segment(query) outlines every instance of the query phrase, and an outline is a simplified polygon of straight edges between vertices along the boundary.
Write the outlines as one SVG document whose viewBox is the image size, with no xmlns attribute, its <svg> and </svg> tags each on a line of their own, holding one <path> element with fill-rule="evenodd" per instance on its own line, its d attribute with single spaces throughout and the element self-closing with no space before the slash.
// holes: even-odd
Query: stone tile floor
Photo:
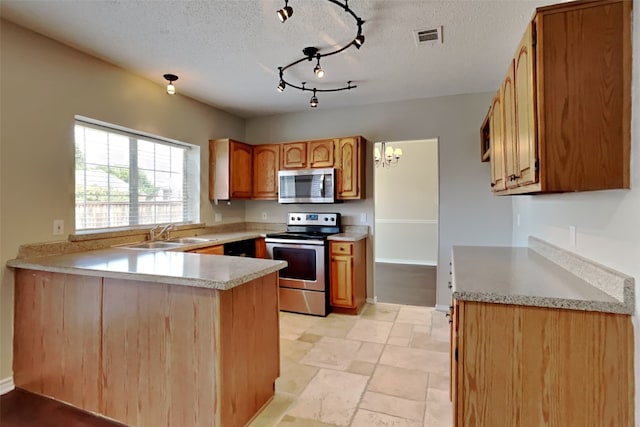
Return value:
<svg viewBox="0 0 640 427">
<path fill-rule="evenodd" d="M 402 427 L 452 427 L 452 409 L 449 398 L 449 325 L 444 313 L 436 312 L 433 308 L 380 303 L 366 306 L 359 316 L 332 314 L 324 318 L 281 312 L 280 319 L 281 353 L 281 376 L 276 382 L 275 399 L 251 422 L 250 427 L 331 427 L 342 426 L 365 427 L 385 426 Z"/>
</svg>

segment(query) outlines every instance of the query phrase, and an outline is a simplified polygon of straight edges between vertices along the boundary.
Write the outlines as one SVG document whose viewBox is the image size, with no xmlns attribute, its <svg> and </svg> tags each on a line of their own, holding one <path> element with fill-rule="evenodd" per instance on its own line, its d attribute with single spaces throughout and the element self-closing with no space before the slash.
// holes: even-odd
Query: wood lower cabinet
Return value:
<svg viewBox="0 0 640 427">
<path fill-rule="evenodd" d="M 452 341 L 451 390 L 454 412 L 454 427 L 476 427 L 600 426 L 632 427 L 634 423 L 633 327 L 629 315 L 454 300 L 451 328 Z"/>
<path fill-rule="evenodd" d="M 194 253 L 203 254 L 224 255 L 224 245 L 214 245 L 216 246 L 212 246 L 191 250 L 187 252 Z"/>
<path fill-rule="evenodd" d="M 353 242 L 330 241 L 330 301 L 333 311 L 341 313 L 352 314 L 358 314 L 366 302 L 366 252 L 365 240 Z"/>
<path fill-rule="evenodd" d="M 100 386 L 101 376 L 101 314 L 102 278 L 90 277 L 17 269 L 15 273 L 15 311 L 13 373 L 16 386 L 34 393 L 52 397 L 92 412 L 100 412 L 102 406 Z"/>
<path fill-rule="evenodd" d="M 280 161 L 280 145 L 276 144 L 268 144 L 266 145 L 257 145 L 253 147 L 253 179 L 252 198 L 263 200 L 278 200 L 278 173 Z"/>
<path fill-rule="evenodd" d="M 625 0 L 599 0 L 595 1 L 578 1 L 538 8 L 519 45 L 506 77 L 497 94 L 502 110 L 498 121 L 498 109 L 494 101 L 487 114 L 494 120 L 484 120 L 481 131 L 481 146 L 484 153 L 491 146 L 492 189 L 499 194 L 562 192 L 630 188 L 631 100 L 631 18 L 632 2 Z M 487 133 L 491 135 L 490 142 L 486 138 Z"/>
<path fill-rule="evenodd" d="M 108 278 L 82 276 L 17 269 L 15 275 L 16 304 L 15 309 L 14 380 L 17 387 L 69 403 L 79 408 L 106 416 L 127 425 L 143 427 L 168 426 L 220 427 L 243 427 L 274 396 L 274 381 L 279 376 L 278 275 L 272 273 L 225 291 L 205 288 Z"/>
<path fill-rule="evenodd" d="M 262 238 L 259 238 L 255 239 L 255 258 L 268 259 L 267 254 L 266 243 L 265 238 L 260 237 Z"/>
</svg>

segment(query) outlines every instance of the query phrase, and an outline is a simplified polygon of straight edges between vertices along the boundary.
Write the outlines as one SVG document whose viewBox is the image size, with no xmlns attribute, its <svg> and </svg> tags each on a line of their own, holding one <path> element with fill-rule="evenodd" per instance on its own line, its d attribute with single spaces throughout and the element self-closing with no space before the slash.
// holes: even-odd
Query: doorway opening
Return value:
<svg viewBox="0 0 640 427">
<path fill-rule="evenodd" d="M 396 166 L 388 167 L 377 166 L 374 171 L 374 201 L 375 221 L 374 234 L 375 276 L 374 288 L 377 301 L 391 303 L 435 307 L 436 299 L 438 240 L 438 139 L 427 139 L 425 140 L 387 142 L 387 145 L 402 149 L 402 156 Z"/>
</svg>

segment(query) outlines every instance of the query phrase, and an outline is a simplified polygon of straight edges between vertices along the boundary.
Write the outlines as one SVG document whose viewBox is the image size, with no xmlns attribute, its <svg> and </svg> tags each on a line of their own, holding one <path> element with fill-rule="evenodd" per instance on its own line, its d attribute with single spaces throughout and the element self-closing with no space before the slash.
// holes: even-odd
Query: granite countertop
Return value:
<svg viewBox="0 0 640 427">
<path fill-rule="evenodd" d="M 536 239 L 529 247 L 500 247 L 454 246 L 452 253 L 452 289 L 454 298 L 460 300 L 559 308 L 627 314 L 632 314 L 635 308 L 633 284 L 633 278 L 624 275 Z M 560 253 L 562 254 L 562 260 L 553 259 Z"/>
<path fill-rule="evenodd" d="M 369 236 L 367 232 L 345 232 L 343 233 L 335 234 L 328 237 L 328 240 L 339 241 L 348 241 L 353 242 L 365 239 Z"/>
<path fill-rule="evenodd" d="M 227 290 L 286 267 L 287 263 L 283 261 L 229 256 L 207 255 L 186 252 L 164 251 L 141 251 L 113 248 L 68 254 L 8 260 L 7 266 L 11 267 L 61 273 L 124 279 Z"/>
</svg>

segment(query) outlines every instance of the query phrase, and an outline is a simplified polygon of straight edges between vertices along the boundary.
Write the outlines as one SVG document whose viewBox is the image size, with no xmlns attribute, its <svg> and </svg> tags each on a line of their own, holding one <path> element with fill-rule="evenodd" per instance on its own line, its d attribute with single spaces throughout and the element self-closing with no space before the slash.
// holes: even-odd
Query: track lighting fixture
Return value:
<svg viewBox="0 0 640 427">
<path fill-rule="evenodd" d="M 288 5 L 288 0 L 285 0 L 285 7 L 276 11 L 278 17 L 281 22 L 284 23 L 287 19 L 291 17 L 293 13 L 293 8 L 289 6 Z"/>
<path fill-rule="evenodd" d="M 178 76 L 177 76 L 173 74 L 164 74 L 163 77 L 169 82 L 167 85 L 166 90 L 167 94 L 168 94 L 172 95 L 176 93 L 175 87 L 173 84 L 173 82 L 178 80 Z"/>
<path fill-rule="evenodd" d="M 357 33 L 353 40 L 349 43 L 332 51 L 324 53 L 320 53 L 318 48 L 314 47 L 307 47 L 303 49 L 303 57 L 283 67 L 278 67 L 280 80 L 277 89 L 282 93 L 287 86 L 303 91 L 312 91 L 313 95 L 310 101 L 310 106 L 315 108 L 318 104 L 317 92 L 335 92 L 352 89 L 358 86 L 352 85 L 352 81 L 348 81 L 346 86 L 328 89 L 316 88 L 305 88 L 305 81 L 299 85 L 291 83 L 284 78 L 283 74 L 285 70 L 306 60 L 311 61 L 316 57 L 317 63 L 313 70 L 316 77 L 323 78 L 325 73 L 320 64 L 320 58 L 341 53 L 352 45 L 359 49 L 364 43 L 365 37 L 362 33 L 362 26 L 365 21 L 358 17 L 348 5 L 348 0 L 344 0 L 344 3 L 338 0 L 327 0 L 331 3 L 338 5 L 355 19 L 357 27 Z M 277 15 L 281 22 L 285 22 L 293 13 L 293 9 L 288 4 L 288 0 L 285 0 L 285 7 L 277 11 Z"/>
</svg>

